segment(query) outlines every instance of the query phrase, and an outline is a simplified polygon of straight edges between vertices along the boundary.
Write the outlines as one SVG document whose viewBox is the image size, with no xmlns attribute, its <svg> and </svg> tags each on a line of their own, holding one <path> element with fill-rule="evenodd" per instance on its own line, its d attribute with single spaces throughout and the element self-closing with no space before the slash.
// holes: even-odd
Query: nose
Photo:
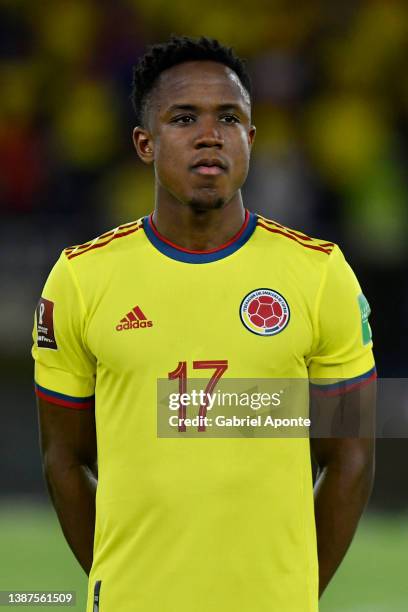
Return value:
<svg viewBox="0 0 408 612">
<path fill-rule="evenodd" d="M 202 120 L 200 123 L 200 128 L 195 139 L 195 148 L 199 149 L 206 147 L 215 147 L 222 148 L 224 143 L 222 135 L 215 119 L 209 118 L 202 118 Z"/>
</svg>

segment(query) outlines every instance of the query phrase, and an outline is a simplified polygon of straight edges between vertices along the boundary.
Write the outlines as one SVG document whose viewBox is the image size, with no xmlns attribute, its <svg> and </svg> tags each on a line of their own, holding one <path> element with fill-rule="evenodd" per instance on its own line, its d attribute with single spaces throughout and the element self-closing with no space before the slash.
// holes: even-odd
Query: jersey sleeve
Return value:
<svg viewBox="0 0 408 612">
<path fill-rule="evenodd" d="M 81 409 L 93 407 L 94 402 L 96 360 L 86 345 L 84 335 L 87 320 L 85 305 L 78 283 L 63 252 L 47 279 L 35 313 L 34 321 L 32 354 L 35 362 L 35 392 L 41 398 L 64 407 Z"/>
<path fill-rule="evenodd" d="M 316 337 L 312 352 L 307 361 L 309 377 L 314 388 L 318 385 L 319 390 L 336 393 L 350 390 L 365 384 L 376 377 L 376 371 L 372 348 L 372 339 L 369 321 L 370 307 L 352 270 L 339 249 L 336 245 L 332 252 L 317 298 L 314 324 Z"/>
</svg>

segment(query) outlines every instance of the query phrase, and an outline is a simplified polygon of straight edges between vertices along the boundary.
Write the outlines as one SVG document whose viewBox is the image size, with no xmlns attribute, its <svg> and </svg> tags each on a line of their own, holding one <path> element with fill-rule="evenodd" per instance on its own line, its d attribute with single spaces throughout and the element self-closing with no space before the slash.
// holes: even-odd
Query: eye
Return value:
<svg viewBox="0 0 408 612">
<path fill-rule="evenodd" d="M 229 114 L 221 117 L 221 120 L 229 124 L 235 123 L 239 123 L 240 121 L 238 117 L 234 115 Z"/>
<path fill-rule="evenodd" d="M 171 123 L 180 124 L 181 124 L 185 125 L 193 122 L 194 121 L 194 117 L 190 115 L 180 115 L 182 116 L 178 116 L 171 120 Z"/>
</svg>

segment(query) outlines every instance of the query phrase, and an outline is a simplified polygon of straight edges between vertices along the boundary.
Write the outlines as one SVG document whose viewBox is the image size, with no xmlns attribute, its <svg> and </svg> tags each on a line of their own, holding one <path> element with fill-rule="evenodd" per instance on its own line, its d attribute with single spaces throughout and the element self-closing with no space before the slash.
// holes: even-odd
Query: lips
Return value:
<svg viewBox="0 0 408 612">
<path fill-rule="evenodd" d="M 201 165 L 193 167 L 195 168 L 192 169 L 199 174 L 208 175 L 218 175 L 224 172 L 224 171 L 221 167 L 217 166 L 212 166 Z"/>
<path fill-rule="evenodd" d="M 191 167 L 193 171 L 201 175 L 214 176 L 221 174 L 225 171 L 227 166 L 224 161 L 218 158 L 201 158 L 194 163 Z"/>
</svg>

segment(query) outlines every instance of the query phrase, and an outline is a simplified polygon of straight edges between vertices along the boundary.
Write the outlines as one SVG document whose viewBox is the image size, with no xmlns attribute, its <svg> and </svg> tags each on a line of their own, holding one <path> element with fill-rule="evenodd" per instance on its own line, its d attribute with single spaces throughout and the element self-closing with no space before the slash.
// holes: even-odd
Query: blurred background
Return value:
<svg viewBox="0 0 408 612">
<path fill-rule="evenodd" d="M 221 4 L 158 0 L 44 0 L 40 3 L 18 0 L 0 0 L 0 282 L 0 373 L 4 397 L 0 431 L 0 589 L 72 589 L 78 592 L 77 610 L 84 610 L 85 579 L 63 540 L 45 493 L 39 458 L 30 351 L 33 312 L 49 269 L 65 246 L 83 242 L 109 229 L 150 212 L 153 205 L 153 172 L 138 161 L 131 142 L 133 115 L 129 99 L 133 65 L 149 43 L 166 40 L 170 33 L 215 36 L 247 58 L 254 85 L 254 121 L 258 129 L 251 170 L 244 192 L 246 207 L 312 235 L 339 243 L 358 277 L 371 306 L 377 365 L 380 377 L 407 377 L 408 303 L 408 173 L 408 2 L 395 0 L 279 2 L 271 0 L 226 0 Z M 408 608 L 406 570 L 408 558 L 408 441 L 403 439 L 379 440 L 376 483 L 370 506 L 350 552 L 322 602 L 322 612 L 399 612 Z"/>
</svg>

